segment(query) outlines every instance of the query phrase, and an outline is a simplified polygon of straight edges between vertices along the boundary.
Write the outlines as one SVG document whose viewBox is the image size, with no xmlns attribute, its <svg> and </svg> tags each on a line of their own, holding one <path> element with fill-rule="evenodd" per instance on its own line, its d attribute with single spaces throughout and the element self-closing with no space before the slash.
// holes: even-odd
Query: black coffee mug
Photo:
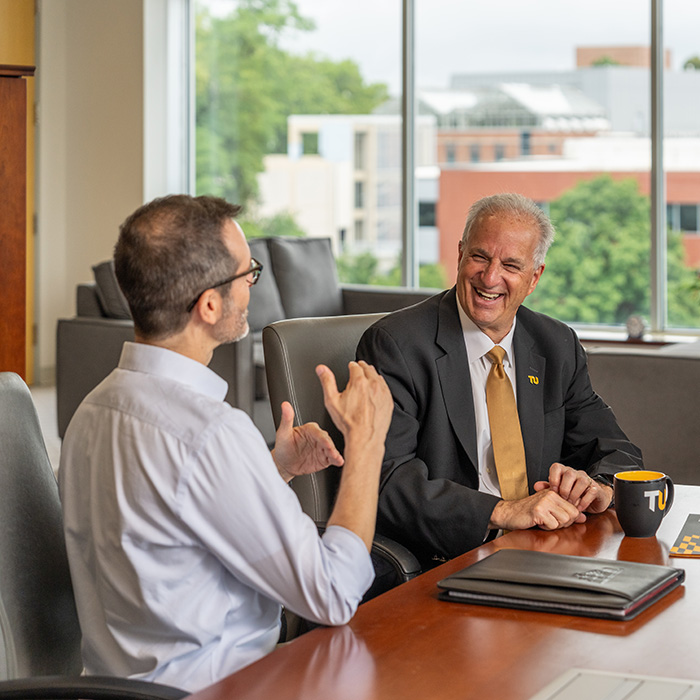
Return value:
<svg viewBox="0 0 700 700">
<path fill-rule="evenodd" d="M 671 478 L 659 471 L 640 470 L 621 472 L 614 475 L 614 485 L 615 507 L 620 524 L 625 534 L 630 537 L 650 537 L 654 536 L 663 518 L 672 506 L 674 495 L 674 487 Z"/>
</svg>

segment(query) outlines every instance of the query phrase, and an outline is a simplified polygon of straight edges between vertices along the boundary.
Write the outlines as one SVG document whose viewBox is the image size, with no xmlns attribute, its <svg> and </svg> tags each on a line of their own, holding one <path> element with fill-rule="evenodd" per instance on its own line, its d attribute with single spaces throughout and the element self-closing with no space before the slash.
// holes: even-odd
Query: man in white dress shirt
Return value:
<svg viewBox="0 0 700 700">
<path fill-rule="evenodd" d="M 293 428 L 293 408 L 285 403 L 273 453 L 247 415 L 224 402 L 227 383 L 207 367 L 216 346 L 246 336 L 249 289 L 262 270 L 251 257 L 243 232 L 234 219 L 241 209 L 217 198 L 174 195 L 143 205 L 122 224 L 115 252 L 115 270 L 135 322 L 135 343 L 125 343 L 118 368 L 87 396 L 75 414 L 64 438 L 59 476 L 68 553 L 83 638 L 83 658 L 87 673 L 137 677 L 196 691 L 267 654 L 278 642 L 281 606 L 317 623 L 333 625 L 347 623 L 374 577 L 369 552 L 374 533 L 379 473 L 394 402 L 383 379 L 366 362 L 351 363 L 348 387 L 340 394 L 330 369 L 317 368 L 328 410 L 345 438 L 344 457 L 315 423 Z M 322 538 L 286 483 L 295 476 L 332 465 L 344 465 L 336 505 Z"/>
</svg>

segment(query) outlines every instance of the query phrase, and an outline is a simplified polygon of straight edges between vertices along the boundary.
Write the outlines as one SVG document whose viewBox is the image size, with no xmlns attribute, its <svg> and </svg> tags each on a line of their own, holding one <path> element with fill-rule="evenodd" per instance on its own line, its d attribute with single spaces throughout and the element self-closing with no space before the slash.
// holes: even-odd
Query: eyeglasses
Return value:
<svg viewBox="0 0 700 700">
<path fill-rule="evenodd" d="M 210 285 L 198 294 L 187 307 L 187 312 L 190 313 L 197 303 L 204 292 L 217 287 L 222 286 L 242 277 L 251 276 L 251 278 L 248 282 L 249 286 L 254 286 L 257 282 L 263 269 L 263 264 L 251 257 L 251 267 L 246 271 L 239 273 L 214 284 Z"/>
</svg>

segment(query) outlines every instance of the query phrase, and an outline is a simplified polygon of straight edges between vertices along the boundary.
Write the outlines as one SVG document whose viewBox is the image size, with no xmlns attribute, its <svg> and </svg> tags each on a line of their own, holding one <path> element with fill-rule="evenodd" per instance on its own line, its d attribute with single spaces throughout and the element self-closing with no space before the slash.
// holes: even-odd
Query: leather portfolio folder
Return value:
<svg viewBox="0 0 700 700">
<path fill-rule="evenodd" d="M 685 571 L 677 568 L 633 562 L 554 554 L 525 550 L 503 549 L 438 582 L 441 599 L 457 602 L 623 620 L 631 619 L 684 581 Z"/>
</svg>

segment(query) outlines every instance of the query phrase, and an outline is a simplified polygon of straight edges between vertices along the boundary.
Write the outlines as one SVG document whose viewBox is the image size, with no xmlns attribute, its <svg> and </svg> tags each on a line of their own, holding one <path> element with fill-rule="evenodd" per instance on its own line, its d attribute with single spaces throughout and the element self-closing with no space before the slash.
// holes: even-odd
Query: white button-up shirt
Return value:
<svg viewBox="0 0 700 700">
<path fill-rule="evenodd" d="M 360 537 L 343 527 L 329 527 L 322 538 L 277 470 L 261 434 L 246 414 L 224 402 L 227 383 L 205 366 L 178 353 L 149 345 L 125 343 L 119 365 L 82 403 L 71 422 L 63 443 L 59 476 L 68 554 L 83 638 L 83 657 L 87 673 L 142 677 L 194 691 L 208 685 L 267 654 L 278 641 L 281 604 L 305 618 L 324 624 L 342 624 L 350 619 L 374 575 L 369 555 Z"/>
</svg>

